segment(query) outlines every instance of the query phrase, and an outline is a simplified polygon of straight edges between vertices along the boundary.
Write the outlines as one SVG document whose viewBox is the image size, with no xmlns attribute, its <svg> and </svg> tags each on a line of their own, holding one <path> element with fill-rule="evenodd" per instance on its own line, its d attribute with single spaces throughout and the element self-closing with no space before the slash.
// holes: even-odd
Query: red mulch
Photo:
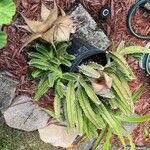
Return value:
<svg viewBox="0 0 150 150">
<path fill-rule="evenodd" d="M 36 85 L 32 82 L 27 80 L 27 74 L 30 69 L 27 63 L 27 55 L 25 51 L 20 53 L 20 49 L 22 45 L 24 40 L 28 34 L 25 30 L 18 29 L 14 24 L 25 24 L 21 17 L 20 13 L 31 19 L 39 19 L 40 5 L 40 0 L 15 0 L 17 7 L 17 13 L 13 20 L 12 24 L 9 26 L 5 26 L 4 29 L 8 34 L 9 38 L 8 39 L 8 43 L 6 48 L 0 51 L 0 66 L 1 70 L 7 70 L 12 74 L 12 78 L 16 79 L 20 81 L 17 91 L 16 95 L 23 93 L 33 96 L 36 89 Z M 107 5 L 111 7 L 112 12 L 110 18 L 106 21 L 100 24 L 100 27 L 106 32 L 107 36 L 117 44 L 122 40 L 124 40 L 128 43 L 129 42 L 139 45 L 144 46 L 149 41 L 140 40 L 130 35 L 126 26 L 126 16 L 128 11 L 130 7 L 136 0 L 80 0 L 80 1 L 91 14 L 96 20 L 98 22 L 100 22 L 98 18 L 98 11 L 103 5 Z M 150 16 L 143 15 L 143 10 L 137 10 L 136 14 L 133 18 L 133 23 L 136 31 L 140 32 L 143 34 L 150 33 Z M 129 63 L 133 69 L 137 77 L 137 79 L 130 84 L 133 91 L 136 90 L 139 85 L 146 83 L 150 86 L 150 80 L 142 70 L 138 66 L 138 64 L 135 60 L 128 58 Z M 150 131 L 150 121 L 139 125 L 137 129 L 133 132 L 135 143 L 138 145 L 145 145 L 150 146 L 150 136 L 146 135 L 143 130 Z M 140 99 L 136 105 L 136 112 L 139 114 L 150 114 L 150 91 L 148 86 L 143 93 Z M 63 8 L 67 11 L 71 7 L 75 0 L 57 0 L 57 3 Z M 52 4 L 53 0 L 42 0 L 47 4 Z"/>
</svg>

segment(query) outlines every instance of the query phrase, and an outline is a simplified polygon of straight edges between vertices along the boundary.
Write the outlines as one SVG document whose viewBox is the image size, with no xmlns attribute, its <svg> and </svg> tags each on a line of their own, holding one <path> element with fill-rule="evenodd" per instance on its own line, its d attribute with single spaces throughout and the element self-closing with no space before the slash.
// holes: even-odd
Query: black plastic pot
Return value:
<svg viewBox="0 0 150 150">
<path fill-rule="evenodd" d="M 67 50 L 69 54 L 71 54 L 75 56 L 76 58 L 72 63 L 72 65 L 70 71 L 70 72 L 74 72 L 76 71 L 78 66 L 82 63 L 90 61 L 94 61 L 100 63 L 101 65 L 105 65 L 107 63 L 106 56 L 106 51 L 101 49 L 99 49 L 91 45 L 85 41 L 81 39 L 77 38 L 75 38 L 72 40 L 72 44 L 71 47 Z"/>
</svg>

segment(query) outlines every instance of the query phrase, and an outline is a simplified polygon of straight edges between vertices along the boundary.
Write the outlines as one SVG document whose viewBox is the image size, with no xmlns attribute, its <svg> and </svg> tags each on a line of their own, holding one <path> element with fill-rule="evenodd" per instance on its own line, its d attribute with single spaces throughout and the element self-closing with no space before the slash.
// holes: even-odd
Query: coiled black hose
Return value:
<svg viewBox="0 0 150 150">
<path fill-rule="evenodd" d="M 127 17 L 127 25 L 129 30 L 132 34 L 133 35 L 138 38 L 146 40 L 149 40 L 150 38 L 150 34 L 146 35 L 142 35 L 138 33 L 135 32 L 133 27 L 131 23 L 131 20 L 132 16 L 137 8 L 141 5 L 145 3 L 150 2 L 150 0 L 138 0 L 134 5 L 133 4 L 129 10 Z"/>
</svg>

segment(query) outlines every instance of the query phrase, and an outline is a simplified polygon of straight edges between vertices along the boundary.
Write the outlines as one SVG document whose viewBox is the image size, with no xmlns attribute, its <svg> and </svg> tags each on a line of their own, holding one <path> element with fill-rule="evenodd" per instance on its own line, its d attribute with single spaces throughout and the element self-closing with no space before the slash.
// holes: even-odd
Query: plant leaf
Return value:
<svg viewBox="0 0 150 150">
<path fill-rule="evenodd" d="M 47 26 L 46 29 L 46 30 L 50 28 L 55 21 L 57 20 L 58 16 L 58 8 L 56 4 L 56 1 L 54 0 L 54 7 L 51 11 L 45 22 L 46 26 Z"/>
<path fill-rule="evenodd" d="M 55 115 L 56 114 L 52 111 L 44 108 L 40 108 L 51 116 L 51 117 L 56 118 Z"/>
<path fill-rule="evenodd" d="M 42 70 L 50 70 L 50 67 L 48 62 L 40 60 L 41 59 L 31 59 L 28 63 L 29 65 Z"/>
<path fill-rule="evenodd" d="M 107 132 L 108 126 L 106 126 L 106 127 L 102 129 L 98 137 L 94 143 L 92 147 L 92 150 L 96 150 L 96 149 L 99 145 L 106 133 Z"/>
<path fill-rule="evenodd" d="M 82 65 L 84 64 L 81 65 L 78 67 L 80 72 L 81 72 L 85 75 L 92 78 L 99 78 L 101 74 L 90 66 L 86 65 Z"/>
<path fill-rule="evenodd" d="M 64 79 L 70 81 L 77 81 L 78 77 L 75 73 L 65 73 L 62 75 L 62 79 Z"/>
<path fill-rule="evenodd" d="M 90 120 L 86 117 L 84 115 L 83 122 L 83 127 L 86 134 L 89 139 L 91 139 L 97 136 L 97 130 L 94 124 L 90 122 Z"/>
<path fill-rule="evenodd" d="M 52 44 L 55 49 L 56 49 L 54 43 L 54 33 L 55 27 L 54 26 L 51 28 L 46 32 L 42 34 L 42 38 L 46 41 Z"/>
<path fill-rule="evenodd" d="M 79 82 L 86 92 L 89 98 L 95 103 L 100 104 L 101 103 L 99 99 L 95 93 L 94 92 L 92 88 L 87 84 L 83 78 L 81 78 L 80 77 Z"/>
<path fill-rule="evenodd" d="M 11 21 L 13 16 L 15 15 L 16 9 L 15 3 L 11 0 L 1 0 L 0 3 L 0 25 L 7 24 L 9 24 Z"/>
<path fill-rule="evenodd" d="M 31 33 L 32 32 L 30 28 L 29 29 L 28 25 L 16 25 L 16 24 L 14 25 L 18 28 L 21 28 L 26 30 Z"/>
<path fill-rule="evenodd" d="M 71 67 L 72 63 L 71 65 L 71 62 L 61 57 L 60 60 L 61 64 L 65 65 L 69 67 Z"/>
<path fill-rule="evenodd" d="M 52 57 L 49 61 L 54 64 L 56 65 L 60 65 L 60 63 L 59 59 L 55 58 L 57 57 Z"/>
<path fill-rule="evenodd" d="M 107 134 L 105 143 L 103 144 L 103 148 L 101 149 L 106 150 L 110 150 L 110 142 L 112 135 L 112 133 L 111 128 L 108 128 L 108 133 Z"/>
<path fill-rule="evenodd" d="M 68 119 L 68 112 L 67 114 L 68 110 L 67 112 L 67 106 L 66 101 L 62 102 L 64 103 L 64 111 L 65 119 L 67 123 L 67 132 L 70 133 L 71 129 L 69 120 Z"/>
<path fill-rule="evenodd" d="M 114 80 L 117 80 L 116 83 L 122 92 L 122 94 L 125 96 L 123 97 L 127 99 L 126 100 L 130 107 L 133 113 L 134 111 L 134 103 L 132 98 L 132 94 L 130 88 L 128 84 L 128 81 L 121 76 L 115 76 L 118 77 L 118 81 L 117 78 Z"/>
<path fill-rule="evenodd" d="M 133 144 L 133 140 L 132 135 L 128 135 L 129 142 L 131 147 L 131 150 L 136 150 L 136 147 L 134 143 Z"/>
<path fill-rule="evenodd" d="M 35 94 L 34 98 L 37 102 L 41 97 L 42 96 L 52 87 L 53 87 L 54 83 L 57 78 L 57 77 L 54 73 L 50 75 L 49 76 L 47 80 L 46 79 L 43 83 L 42 82 L 38 88 L 37 92 Z"/>
<path fill-rule="evenodd" d="M 41 17 L 45 22 L 46 20 L 50 14 L 52 12 L 45 6 L 46 5 L 42 3 L 41 8 Z"/>
<path fill-rule="evenodd" d="M 37 102 L 41 97 L 42 95 L 43 97 L 43 93 L 44 95 L 46 91 L 47 92 L 50 87 L 49 84 L 49 80 L 47 80 L 40 85 L 42 86 L 39 86 L 37 92 L 35 94 L 34 98 Z"/>
<path fill-rule="evenodd" d="M 70 128 L 72 129 L 74 127 L 75 119 L 74 121 L 75 107 L 75 93 L 74 86 L 74 82 L 70 81 L 67 86 L 66 97 L 66 102 L 67 116 Z"/>
<path fill-rule="evenodd" d="M 56 84 L 56 91 L 60 98 L 64 96 L 64 91 L 65 85 L 63 85 L 63 84 L 60 80 L 59 78 Z"/>
<path fill-rule="evenodd" d="M 35 40 L 43 36 L 40 34 L 34 34 L 30 36 L 29 36 L 27 40 L 23 45 L 21 48 L 21 50 L 25 47 L 30 43 Z"/>
<path fill-rule="evenodd" d="M 119 98 L 118 95 L 115 94 L 115 95 L 117 97 L 111 100 L 111 101 L 113 105 L 114 106 L 118 108 L 125 114 L 130 114 L 131 112 L 130 108 L 129 108 L 125 105 L 127 104 L 123 102 L 125 101 L 121 101 L 123 100 Z M 115 93 L 115 90 L 114 92 Z"/>
<path fill-rule="evenodd" d="M 34 34 L 38 33 L 39 27 L 42 26 L 43 26 L 43 22 L 39 21 L 34 21 L 29 19 L 22 15 L 23 18 L 31 31 L 32 32 L 36 33 Z"/>
<path fill-rule="evenodd" d="M 128 115 L 123 115 L 119 116 L 116 116 L 114 117 L 121 121 L 126 122 L 134 123 L 138 123 L 146 121 L 150 121 L 150 116 L 142 116 L 132 115 L 128 116 L 130 115 L 126 116 Z"/>
<path fill-rule="evenodd" d="M 95 113 L 92 109 L 92 107 L 91 107 L 86 93 L 85 93 L 83 88 L 79 89 L 79 90 L 77 94 L 78 100 L 80 104 L 80 107 L 81 105 L 83 111 L 86 116 L 97 128 L 101 128 L 105 126 L 105 124 L 100 116 L 95 114 Z"/>
<path fill-rule="evenodd" d="M 50 46 L 49 50 L 48 47 L 45 46 L 40 44 L 36 43 L 35 47 L 37 51 L 43 55 L 43 57 L 48 58 L 46 59 L 50 59 L 53 55 L 53 50 Z"/>
<path fill-rule="evenodd" d="M 31 74 L 32 77 L 35 78 L 40 77 L 43 73 L 43 71 L 38 69 L 34 69 Z"/>
<path fill-rule="evenodd" d="M 134 93 L 132 97 L 134 103 L 139 99 L 142 94 L 143 90 L 145 89 L 146 85 L 141 85 Z"/>
<path fill-rule="evenodd" d="M 5 46 L 7 43 L 7 34 L 4 32 L 0 31 L 0 49 L 4 47 L 5 47 Z M 0 1 L 0 3 L 1 3 L 1 2 Z"/>
<path fill-rule="evenodd" d="M 125 148 L 125 143 L 121 130 L 121 125 L 111 113 L 109 113 L 109 112 L 102 103 L 99 105 L 94 104 L 96 105 L 95 109 L 97 109 L 101 115 L 102 117 L 109 125 L 116 133 L 118 136 L 118 137 Z"/>
<path fill-rule="evenodd" d="M 125 41 L 121 41 L 118 46 L 117 48 L 117 52 L 122 51 L 120 50 L 124 49 L 125 45 Z"/>
<path fill-rule="evenodd" d="M 61 119 L 61 100 L 59 96 L 58 97 L 57 93 L 55 93 L 54 103 L 54 107 L 55 115 L 56 119 L 60 121 Z"/>
<path fill-rule="evenodd" d="M 130 54 L 141 53 L 146 53 L 150 54 L 150 52 L 149 48 L 147 48 L 139 46 L 131 46 L 127 47 L 123 49 L 119 52 L 119 54 L 124 55 Z"/>
<path fill-rule="evenodd" d="M 30 52 L 29 55 L 30 58 L 31 56 L 31 59 L 41 59 L 43 61 L 47 61 L 48 59 L 48 58 L 41 54 L 37 52 Z"/>
<path fill-rule="evenodd" d="M 83 115 L 82 110 L 79 104 L 78 103 L 77 101 L 76 105 L 75 109 L 76 107 L 75 111 L 76 109 L 75 113 L 76 111 L 76 125 L 78 133 L 82 135 L 84 133 L 83 128 Z"/>
<path fill-rule="evenodd" d="M 61 25 L 58 25 L 55 27 L 54 38 L 57 42 L 60 42 L 69 41 L 70 37 L 70 28 L 69 28 L 66 26 L 59 24 Z"/>
<path fill-rule="evenodd" d="M 117 62 L 117 66 L 121 68 L 127 77 L 131 80 L 135 79 L 135 76 L 127 63 L 123 56 L 118 54 L 119 53 L 113 52 L 114 53 L 110 52 L 109 54 L 109 58 L 110 56 L 116 64 Z"/>
<path fill-rule="evenodd" d="M 125 91 L 121 82 L 115 74 L 110 74 L 110 76 L 111 76 L 113 81 L 113 85 L 112 86 L 116 93 L 115 95 L 116 95 L 118 99 L 119 97 L 120 102 L 121 100 L 122 102 L 126 107 L 126 110 L 130 111 L 128 112 L 129 114 L 133 112 L 134 110 L 133 104 L 132 97 L 128 97 L 130 96 L 126 93 L 126 89 Z"/>
<path fill-rule="evenodd" d="M 83 128 L 86 135 L 90 140 L 91 138 L 91 134 L 89 132 L 88 123 L 88 119 L 85 115 L 83 118 Z"/>
<path fill-rule="evenodd" d="M 89 62 L 88 65 L 89 66 L 96 70 L 101 71 L 105 70 L 104 69 L 104 67 L 100 64 L 93 62 Z"/>
<path fill-rule="evenodd" d="M 70 60 L 74 60 L 76 58 L 74 57 L 76 56 L 72 55 L 65 54 L 64 57 L 65 59 Z"/>
</svg>

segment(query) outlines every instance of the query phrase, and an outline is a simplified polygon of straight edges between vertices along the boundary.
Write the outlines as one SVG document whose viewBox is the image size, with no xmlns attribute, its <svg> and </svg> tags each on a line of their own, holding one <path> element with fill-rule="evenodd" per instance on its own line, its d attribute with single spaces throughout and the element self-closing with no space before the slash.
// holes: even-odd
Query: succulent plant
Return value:
<svg viewBox="0 0 150 150">
<path fill-rule="evenodd" d="M 17 26 L 23 28 L 29 31 L 32 35 L 29 36 L 27 40 L 24 44 L 22 48 L 23 48 L 28 44 L 34 40 L 38 38 L 41 38 L 47 42 L 52 44 L 55 48 L 54 41 L 58 42 L 69 41 L 70 35 L 70 34 L 75 32 L 76 28 L 76 26 L 72 18 L 72 16 L 67 16 L 63 10 L 59 7 L 59 10 L 58 8 L 55 1 L 54 2 L 54 8 L 51 10 L 50 10 L 43 4 L 42 3 L 41 10 L 41 20 L 39 21 L 30 20 L 27 18 L 23 16 L 24 19 L 27 25 L 23 26 Z M 59 16 L 58 14 L 60 9 L 61 15 Z"/>
<path fill-rule="evenodd" d="M 139 63 L 139 64 L 141 68 L 142 69 L 146 71 L 146 74 L 147 72 L 150 76 L 150 55 L 148 54 L 144 54 L 141 59 Z M 150 50 L 150 41 L 146 46 L 146 48 L 149 48 Z"/>
<path fill-rule="evenodd" d="M 41 108 L 45 111 L 58 121 L 65 121 L 67 125 L 68 132 L 75 128 L 78 132 L 79 136 L 85 134 L 89 138 L 98 137 L 95 144 L 94 143 L 93 149 L 95 149 L 103 138 L 106 136 L 106 141 L 104 145 L 103 144 L 103 149 L 109 149 L 110 144 L 110 140 L 112 133 L 117 135 L 119 139 L 125 148 L 124 133 L 126 130 L 121 123 L 126 122 L 133 123 L 137 122 L 141 122 L 150 120 L 150 116 L 138 116 L 134 114 L 134 104 L 140 95 L 143 89 L 143 85 L 134 93 L 132 93 L 128 84 L 128 82 L 136 78 L 128 65 L 125 59 L 124 55 L 130 54 L 141 53 L 150 53 L 149 49 L 137 46 L 132 46 L 124 48 L 120 45 L 118 49 L 108 53 L 107 55 L 108 63 L 104 66 L 95 62 L 86 62 L 78 67 L 78 71 L 75 73 L 63 71 L 62 64 L 69 67 L 71 66 L 71 62 L 75 57 L 67 53 L 68 43 L 59 43 L 59 45 L 56 45 L 56 50 L 51 46 L 45 46 L 39 45 L 34 47 L 38 50 L 30 53 L 31 60 L 28 64 L 35 68 L 32 73 L 32 76 L 40 79 L 39 85 L 36 93 L 34 98 L 36 101 L 40 101 L 41 96 L 51 88 L 53 89 L 55 94 L 54 103 L 54 111 L 49 108 Z M 131 146 L 134 147 L 130 133 L 127 137 L 130 141 Z M 98 129 L 102 130 L 101 131 L 99 137 L 98 135 Z"/>
</svg>

